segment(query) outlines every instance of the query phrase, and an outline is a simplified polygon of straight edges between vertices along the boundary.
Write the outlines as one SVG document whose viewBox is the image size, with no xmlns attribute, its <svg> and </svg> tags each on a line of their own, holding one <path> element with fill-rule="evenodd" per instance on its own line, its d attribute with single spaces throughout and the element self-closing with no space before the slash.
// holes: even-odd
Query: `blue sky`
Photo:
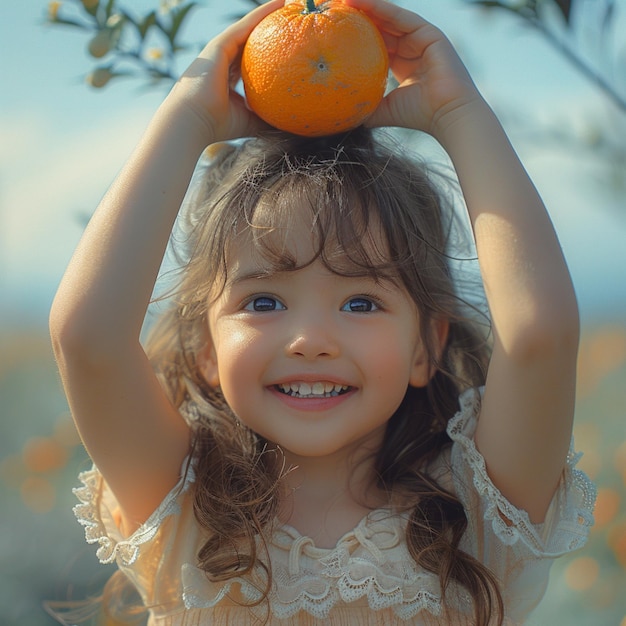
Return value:
<svg viewBox="0 0 626 626">
<path fill-rule="evenodd" d="M 0 323 L 42 322 L 64 268 L 81 233 L 83 217 L 88 216 L 125 160 L 164 94 L 162 90 L 143 91 L 135 81 L 121 81 L 97 92 L 83 83 L 91 64 L 85 53 L 87 38 L 74 30 L 48 26 L 44 24 L 47 2 L 43 0 L 4 2 L 0 14 L 0 39 L 2 43 L 0 106 Z M 470 9 L 459 0 L 404 0 L 401 4 L 414 8 L 443 29 L 453 39 L 480 87 L 500 115 L 514 143 L 547 204 L 561 240 L 577 288 L 584 321 L 592 322 L 599 316 L 626 320 L 626 202 L 623 196 L 608 191 L 603 181 L 606 171 L 597 157 L 576 149 L 564 149 L 535 139 L 538 128 L 556 128 L 578 137 L 594 132 L 594 126 L 605 124 L 626 139 L 626 114 L 620 113 L 538 36 L 507 16 Z M 184 38 L 199 42 L 207 40 L 226 24 L 230 14 L 249 6 L 240 0 L 220 4 L 207 0 L 195 13 Z M 577 45 L 595 60 L 592 38 L 584 27 Z M 157 0 L 128 0 L 125 5 L 140 8 L 155 5 Z M 626 35 L 621 43 L 621 54 L 626 55 Z M 618 0 L 619 7 L 626 10 L 626 1 Z"/>
</svg>

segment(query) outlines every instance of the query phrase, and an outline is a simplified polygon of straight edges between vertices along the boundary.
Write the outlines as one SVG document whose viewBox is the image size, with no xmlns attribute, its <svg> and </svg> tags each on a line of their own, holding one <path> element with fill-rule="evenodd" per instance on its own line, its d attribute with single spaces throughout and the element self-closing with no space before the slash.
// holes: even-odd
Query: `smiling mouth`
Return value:
<svg viewBox="0 0 626 626">
<path fill-rule="evenodd" d="M 313 383 L 299 382 L 274 385 L 277 391 L 291 397 L 300 398 L 329 398 L 338 396 L 347 393 L 351 388 L 350 386 L 327 382 L 317 382 Z"/>
</svg>

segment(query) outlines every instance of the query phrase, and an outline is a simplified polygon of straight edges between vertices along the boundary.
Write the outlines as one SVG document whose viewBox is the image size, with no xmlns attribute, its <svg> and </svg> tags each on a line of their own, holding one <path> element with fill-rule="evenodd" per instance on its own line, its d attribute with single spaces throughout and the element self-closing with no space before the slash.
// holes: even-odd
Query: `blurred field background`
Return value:
<svg viewBox="0 0 626 626">
<path fill-rule="evenodd" d="M 0 60 L 3 87 L 0 99 L 0 626 L 51 626 L 55 623 L 42 609 L 43 600 L 79 599 L 98 594 L 113 569 L 99 565 L 72 513 L 77 473 L 90 465 L 71 422 L 51 354 L 46 327 L 46 315 L 58 280 L 88 217 L 163 96 L 163 90 L 143 89 L 124 77 L 105 90 L 90 92 L 83 82 L 91 67 L 80 32 L 45 27 L 47 1 L 29 0 L 24 3 L 3 3 L 0 38 L 7 53 Z M 468 7 L 472 0 L 405 0 L 399 3 L 422 12 L 450 34 L 482 89 L 497 110 L 550 209 L 579 293 L 583 322 L 575 435 L 576 447 L 585 453 L 579 465 L 599 486 L 596 520 L 587 548 L 555 564 L 547 596 L 529 623 L 533 626 L 626 626 L 626 109 L 609 98 L 538 33 L 524 27 L 515 16 Z M 606 77 L 626 95 L 626 0 L 546 0 L 537 4 L 577 9 L 568 25 L 577 32 L 571 44 L 597 69 L 607 67 Z M 204 42 L 250 3 L 246 0 L 233 0 L 227 8 L 207 0 L 186 26 L 185 38 Z M 132 0 L 137 12 L 158 4 L 156 0 Z M 80 0 L 50 3 L 57 10 L 80 4 Z M 548 22 L 563 39 L 559 19 Z M 607 65 L 609 43 L 617 61 Z M 520 0 L 510 6 L 538 5 L 527 0 Z M 606 22 L 609 15 L 617 26 L 608 31 Z M 158 48 L 150 48 L 151 58 L 159 58 Z"/>
</svg>

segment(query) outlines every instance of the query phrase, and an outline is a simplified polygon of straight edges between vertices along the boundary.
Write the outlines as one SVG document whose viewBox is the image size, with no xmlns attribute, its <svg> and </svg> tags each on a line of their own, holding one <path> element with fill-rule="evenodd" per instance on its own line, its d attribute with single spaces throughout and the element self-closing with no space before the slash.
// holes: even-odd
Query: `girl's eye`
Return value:
<svg viewBox="0 0 626 626">
<path fill-rule="evenodd" d="M 343 311 L 361 313 L 373 312 L 379 309 L 379 307 L 374 301 L 369 298 L 363 297 L 354 297 L 349 300 L 346 304 L 344 304 L 341 310 Z"/>
<path fill-rule="evenodd" d="M 248 311 L 263 312 L 282 310 L 286 308 L 281 302 L 274 298 L 269 296 L 259 296 L 247 303 L 244 309 Z"/>
</svg>

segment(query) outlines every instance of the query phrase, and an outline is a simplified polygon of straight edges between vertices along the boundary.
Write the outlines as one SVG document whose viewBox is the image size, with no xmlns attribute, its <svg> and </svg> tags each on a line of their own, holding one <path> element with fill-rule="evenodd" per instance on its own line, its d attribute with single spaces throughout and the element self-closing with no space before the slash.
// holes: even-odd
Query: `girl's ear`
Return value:
<svg viewBox="0 0 626 626">
<path fill-rule="evenodd" d="M 219 387 L 219 376 L 216 352 L 211 340 L 208 339 L 203 349 L 196 357 L 196 363 L 203 377 L 211 387 Z"/>
<path fill-rule="evenodd" d="M 431 330 L 430 331 L 434 353 L 430 356 L 423 340 L 420 342 L 416 352 L 409 383 L 412 387 L 425 387 L 433 377 L 437 370 L 435 363 L 439 362 L 447 341 L 449 329 L 449 323 L 447 319 L 443 318 L 434 318 L 431 323 Z"/>
</svg>

